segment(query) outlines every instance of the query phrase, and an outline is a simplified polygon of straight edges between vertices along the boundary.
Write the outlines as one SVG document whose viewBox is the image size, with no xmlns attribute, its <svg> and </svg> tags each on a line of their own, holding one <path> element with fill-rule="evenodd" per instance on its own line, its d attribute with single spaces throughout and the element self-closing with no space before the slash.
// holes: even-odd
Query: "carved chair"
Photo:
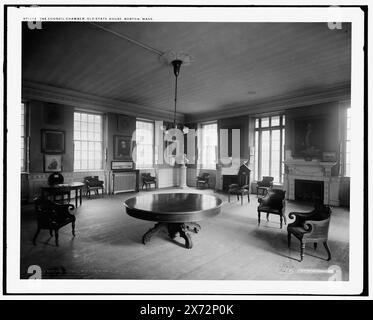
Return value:
<svg viewBox="0 0 373 320">
<path fill-rule="evenodd" d="M 238 183 L 228 185 L 228 202 L 230 202 L 230 194 L 237 195 L 237 200 L 241 199 L 241 205 L 243 205 L 243 196 L 247 195 L 248 201 L 249 203 L 250 201 L 250 196 L 249 198 L 250 190 L 250 169 L 244 165 L 241 165 L 241 166 L 238 173 L 237 178 Z"/>
<path fill-rule="evenodd" d="M 97 191 L 101 190 L 102 198 L 104 195 L 104 182 L 100 180 L 98 176 L 89 176 L 84 178 L 84 182 L 86 187 L 86 196 L 91 197 L 91 191 L 92 191 L 97 195 L 100 193 Z"/>
<path fill-rule="evenodd" d="M 142 183 L 142 188 L 143 190 L 145 185 L 146 189 L 147 191 L 149 186 L 150 188 L 152 184 L 154 184 L 154 188 L 156 188 L 156 177 L 151 176 L 151 173 L 142 173 L 142 176 L 141 174 L 143 185 Z"/>
<path fill-rule="evenodd" d="M 209 183 L 210 175 L 209 173 L 202 173 L 195 179 L 197 179 L 196 183 L 196 187 L 198 188 L 202 186 L 203 188 L 203 186 L 208 188 L 209 187 Z"/>
<path fill-rule="evenodd" d="M 272 188 L 273 186 L 273 184 L 274 178 L 270 176 L 263 176 L 261 181 L 259 181 L 257 182 L 257 186 L 256 190 L 257 196 L 257 198 L 259 194 L 259 190 L 261 190 L 261 194 L 264 195 L 268 192 L 268 190 Z"/>
<path fill-rule="evenodd" d="M 39 234 L 40 230 L 44 229 L 48 229 L 50 231 L 50 235 L 53 236 L 53 230 L 55 235 L 55 243 L 58 247 L 58 242 L 59 236 L 58 232 L 60 228 L 68 224 L 72 223 L 72 235 L 75 236 L 75 221 L 76 219 L 74 215 L 70 213 L 75 207 L 71 204 L 61 204 L 54 202 L 42 197 L 35 198 L 35 209 L 37 217 L 37 230 L 33 238 L 33 244 L 36 245 L 36 239 Z"/>
<path fill-rule="evenodd" d="M 331 258 L 331 253 L 327 243 L 331 212 L 330 207 L 325 205 L 316 204 L 314 210 L 310 212 L 292 212 L 289 214 L 289 218 L 297 218 L 294 222 L 288 225 L 287 229 L 288 235 L 288 246 L 290 249 L 291 239 L 291 235 L 294 235 L 300 242 L 300 251 L 301 261 L 303 260 L 305 247 L 306 243 L 310 243 L 310 242 L 314 244 L 314 248 L 316 251 L 318 242 L 322 242 L 326 250 L 328 255 L 327 260 L 329 261 Z"/>
<path fill-rule="evenodd" d="M 285 206 L 285 195 L 286 191 L 278 189 L 270 189 L 264 197 L 258 199 L 259 205 L 257 209 L 258 213 L 258 227 L 260 224 L 261 216 L 261 212 L 267 212 L 267 221 L 269 221 L 269 214 L 275 214 L 280 216 L 280 228 L 282 228 L 283 220 L 286 225 Z"/>
<path fill-rule="evenodd" d="M 71 195 L 71 190 L 68 188 L 56 188 L 55 190 L 49 189 L 49 195 L 53 197 L 52 198 L 54 202 L 61 201 L 59 202 L 64 203 L 65 199 L 65 196 L 67 196 L 67 200 L 69 204 L 70 203 Z M 64 178 L 62 174 L 60 173 L 53 173 L 49 175 L 48 179 L 48 183 L 50 186 L 59 185 L 60 185 L 64 183 Z M 59 200 L 56 199 L 57 196 L 61 196 Z"/>
</svg>

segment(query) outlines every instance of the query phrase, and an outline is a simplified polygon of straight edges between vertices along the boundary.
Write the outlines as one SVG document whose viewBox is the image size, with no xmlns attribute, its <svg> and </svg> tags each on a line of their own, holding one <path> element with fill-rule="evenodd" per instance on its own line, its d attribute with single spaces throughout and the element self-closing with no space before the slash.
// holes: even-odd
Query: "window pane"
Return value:
<svg viewBox="0 0 373 320">
<path fill-rule="evenodd" d="M 254 166 L 255 164 L 255 171 L 254 169 L 255 174 L 254 179 L 259 180 L 259 133 L 257 130 L 255 133 L 255 161 Z"/>
<path fill-rule="evenodd" d="M 202 127 L 202 145 L 201 143 L 202 150 L 202 167 L 205 169 L 215 169 L 216 167 L 216 159 L 217 137 L 217 126 L 216 122 L 211 124 L 203 124 Z"/>
<path fill-rule="evenodd" d="M 263 131 L 262 134 L 262 143 L 261 162 L 261 176 L 267 176 L 269 175 L 270 147 L 270 131 Z"/>
<path fill-rule="evenodd" d="M 273 130 L 272 133 L 272 142 L 271 149 L 272 147 L 271 156 L 271 176 L 273 176 L 275 182 L 280 182 L 280 147 L 281 149 L 280 142 L 280 130 Z"/>
<path fill-rule="evenodd" d="M 346 130 L 345 134 L 346 136 L 345 141 L 345 145 L 344 164 L 344 175 L 346 176 L 350 176 L 350 162 L 351 144 L 351 140 L 350 142 L 351 136 L 351 108 L 347 108 L 346 113 Z"/>
<path fill-rule="evenodd" d="M 269 119 L 267 116 L 266 118 L 262 118 L 261 121 L 261 127 L 268 127 L 269 125 Z"/>
<path fill-rule="evenodd" d="M 137 120 L 136 123 L 136 168 L 150 168 L 154 166 L 154 122 Z"/>
<path fill-rule="evenodd" d="M 271 126 L 279 126 L 280 124 L 280 118 L 279 116 L 275 116 L 271 118 Z"/>
</svg>

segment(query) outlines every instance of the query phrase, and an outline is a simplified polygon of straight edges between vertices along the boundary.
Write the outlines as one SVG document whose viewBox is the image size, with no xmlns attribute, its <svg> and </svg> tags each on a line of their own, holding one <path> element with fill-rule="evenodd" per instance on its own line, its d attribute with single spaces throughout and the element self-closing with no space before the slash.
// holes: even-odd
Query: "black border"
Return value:
<svg viewBox="0 0 373 320">
<path fill-rule="evenodd" d="M 6 258 L 7 254 L 7 244 L 6 246 L 7 232 L 6 228 L 7 222 L 6 215 L 7 201 L 6 197 L 7 193 L 7 160 L 3 161 L 3 179 L 4 183 L 3 202 L 3 279 L 2 283 L 3 295 L 12 296 L 80 296 L 84 295 L 89 296 L 140 296 L 144 295 L 153 296 L 244 296 L 303 296 L 307 297 L 314 296 L 319 297 L 368 296 L 369 292 L 368 255 L 368 184 L 368 117 L 368 76 L 367 72 L 368 68 L 368 5 L 340 5 L 337 7 L 360 8 L 364 14 L 364 164 L 363 168 L 364 184 L 363 188 L 364 198 L 363 244 L 363 291 L 359 294 L 256 294 L 229 294 L 215 293 L 211 294 L 201 293 L 196 294 L 184 293 L 30 293 L 11 293 L 7 292 L 7 262 Z M 182 7 L 209 8 L 295 8 L 321 8 L 330 7 L 330 5 L 158 5 L 146 4 L 142 5 L 98 4 L 78 4 L 74 5 L 70 4 L 63 5 L 57 4 L 42 4 L 38 7 L 156 7 L 165 8 Z M 8 7 L 32 6 L 29 4 L 4 4 L 4 40 L 3 63 L 3 74 L 4 78 L 3 95 L 4 121 L 3 150 L 4 158 L 7 159 L 7 35 Z"/>
</svg>

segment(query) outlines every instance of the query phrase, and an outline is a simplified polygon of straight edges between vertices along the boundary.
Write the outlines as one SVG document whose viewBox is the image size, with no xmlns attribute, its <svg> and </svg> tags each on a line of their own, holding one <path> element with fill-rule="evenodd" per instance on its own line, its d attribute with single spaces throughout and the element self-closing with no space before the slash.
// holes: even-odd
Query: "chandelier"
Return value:
<svg viewBox="0 0 373 320">
<path fill-rule="evenodd" d="M 183 52 L 168 51 L 161 56 L 160 59 L 166 63 L 172 65 L 175 78 L 174 99 L 174 107 L 173 128 L 177 130 L 176 116 L 177 110 L 178 78 L 180 71 L 181 65 L 185 65 L 185 66 L 189 65 L 192 61 L 192 57 L 189 55 Z M 182 130 L 185 135 L 189 132 L 189 128 L 185 126 L 184 125 Z M 163 127 L 162 129 L 166 131 L 167 134 L 167 128 Z"/>
</svg>

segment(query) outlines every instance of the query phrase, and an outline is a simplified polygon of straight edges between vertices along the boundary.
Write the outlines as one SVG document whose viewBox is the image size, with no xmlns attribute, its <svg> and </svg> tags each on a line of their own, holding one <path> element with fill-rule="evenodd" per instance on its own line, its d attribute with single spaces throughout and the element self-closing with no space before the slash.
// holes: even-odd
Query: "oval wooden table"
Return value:
<svg viewBox="0 0 373 320">
<path fill-rule="evenodd" d="M 163 230 L 167 231 L 170 238 L 173 239 L 179 234 L 185 241 L 185 247 L 189 249 L 193 246 L 189 231 L 197 233 L 201 228 L 197 222 L 209 217 L 212 217 L 220 213 L 221 210 L 222 200 L 216 196 L 192 193 L 161 193 L 159 194 L 152 194 L 135 197 L 126 200 L 124 204 L 128 215 L 139 219 L 157 222 L 153 228 L 152 228 L 143 235 L 143 243 L 145 244 L 150 241 L 151 237 Z"/>
</svg>

